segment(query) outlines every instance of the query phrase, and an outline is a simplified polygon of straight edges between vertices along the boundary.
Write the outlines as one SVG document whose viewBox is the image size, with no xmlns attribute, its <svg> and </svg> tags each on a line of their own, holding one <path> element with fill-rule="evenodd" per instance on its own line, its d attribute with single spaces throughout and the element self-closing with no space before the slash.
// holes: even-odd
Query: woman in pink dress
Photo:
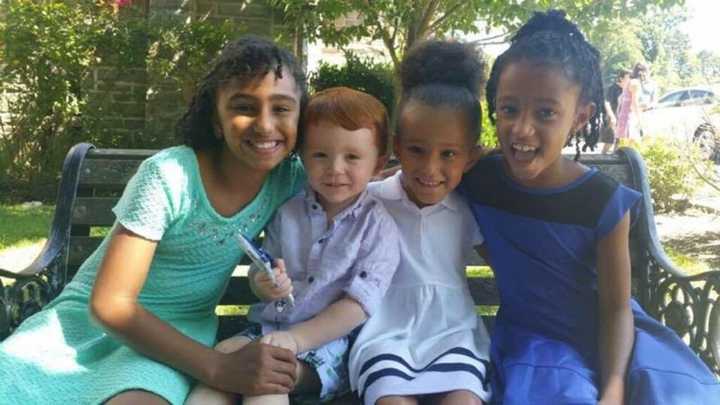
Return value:
<svg viewBox="0 0 720 405">
<path fill-rule="evenodd" d="M 640 136 L 640 117 L 641 111 L 639 107 L 638 100 L 640 85 L 639 76 L 641 75 L 637 64 L 629 78 L 626 77 L 621 83 L 623 91 L 619 98 L 617 116 L 617 124 L 615 129 L 616 145 L 618 140 L 623 139 L 638 139 Z"/>
</svg>

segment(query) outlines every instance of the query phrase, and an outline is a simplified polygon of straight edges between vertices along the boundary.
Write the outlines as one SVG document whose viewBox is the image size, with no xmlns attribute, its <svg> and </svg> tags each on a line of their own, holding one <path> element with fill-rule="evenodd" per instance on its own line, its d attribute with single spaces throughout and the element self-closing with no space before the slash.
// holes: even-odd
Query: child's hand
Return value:
<svg viewBox="0 0 720 405">
<path fill-rule="evenodd" d="M 274 283 L 270 276 L 263 271 L 256 271 L 253 277 L 253 291 L 260 300 L 268 302 L 289 296 L 293 290 L 291 281 L 286 272 L 283 259 L 276 259 L 273 271 L 275 278 Z"/>
<path fill-rule="evenodd" d="M 298 345 L 296 340 L 292 333 L 285 331 L 276 331 L 265 335 L 260 339 L 261 343 L 265 343 L 270 345 L 287 349 L 291 351 L 297 355 Z"/>
</svg>

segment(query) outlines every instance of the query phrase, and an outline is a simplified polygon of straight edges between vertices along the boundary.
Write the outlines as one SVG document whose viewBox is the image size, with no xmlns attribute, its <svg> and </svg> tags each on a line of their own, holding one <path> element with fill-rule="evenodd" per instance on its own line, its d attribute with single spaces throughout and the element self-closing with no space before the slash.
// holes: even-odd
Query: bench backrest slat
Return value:
<svg viewBox="0 0 720 405">
<path fill-rule="evenodd" d="M 108 227 L 112 225 L 115 219 L 112 209 L 118 201 L 118 197 L 78 197 L 75 202 L 72 214 L 72 223 L 76 225 L 82 225 L 104 227 Z"/>
<path fill-rule="evenodd" d="M 69 269 L 73 269 L 73 273 L 92 253 L 100 244 L 104 238 L 100 237 L 78 236 L 71 236 L 67 263 Z"/>
<path fill-rule="evenodd" d="M 138 156 L 138 159 L 86 159 L 83 164 L 81 170 L 81 185 L 98 188 L 105 190 L 111 189 L 122 190 L 128 181 L 136 171 L 141 161 L 142 156 Z"/>
</svg>

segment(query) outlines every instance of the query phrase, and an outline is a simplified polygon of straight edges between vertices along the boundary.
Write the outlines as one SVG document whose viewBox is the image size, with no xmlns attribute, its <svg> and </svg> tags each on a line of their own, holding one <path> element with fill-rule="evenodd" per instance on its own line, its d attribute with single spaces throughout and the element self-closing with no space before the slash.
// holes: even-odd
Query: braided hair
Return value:
<svg viewBox="0 0 720 405">
<path fill-rule="evenodd" d="M 284 68 L 292 75 L 300 95 L 300 115 L 302 116 L 308 99 L 305 73 L 291 53 L 279 47 L 269 40 L 248 34 L 228 43 L 212 64 L 210 70 L 200 82 L 187 110 L 179 120 L 176 126 L 176 136 L 193 149 L 211 149 L 220 148 L 224 141 L 215 136 L 214 122 L 216 118 L 216 99 L 218 90 L 224 85 L 235 79 L 242 85 L 248 84 L 273 72 L 276 78 L 282 78 Z M 302 137 L 298 130 L 298 138 Z"/>
<path fill-rule="evenodd" d="M 593 150 L 597 143 L 604 116 L 604 103 L 603 84 L 599 61 L 600 57 L 597 49 L 588 42 L 575 24 L 566 19 L 564 10 L 550 10 L 546 12 L 536 12 L 530 19 L 511 39 L 511 47 L 497 58 L 492 68 L 486 91 L 490 121 L 496 123 L 496 98 L 498 82 L 503 69 L 512 63 L 523 60 L 550 65 L 559 69 L 567 79 L 581 86 L 580 99 L 583 103 L 594 103 L 596 107 L 587 127 L 580 130 L 567 141 L 569 145 L 575 137 L 576 152 L 575 161 L 580 157 L 580 138 L 585 142 L 582 151 Z"/>
<path fill-rule="evenodd" d="M 400 79 L 402 87 L 402 94 L 396 110 L 396 134 L 399 134 L 399 117 L 410 102 L 418 102 L 430 107 L 448 107 L 462 111 L 465 117 L 469 136 L 476 140 L 480 133 L 481 115 L 479 99 L 483 85 L 485 64 L 479 51 L 467 44 L 455 41 L 437 40 L 427 40 L 413 47 L 402 61 L 400 68 Z"/>
</svg>

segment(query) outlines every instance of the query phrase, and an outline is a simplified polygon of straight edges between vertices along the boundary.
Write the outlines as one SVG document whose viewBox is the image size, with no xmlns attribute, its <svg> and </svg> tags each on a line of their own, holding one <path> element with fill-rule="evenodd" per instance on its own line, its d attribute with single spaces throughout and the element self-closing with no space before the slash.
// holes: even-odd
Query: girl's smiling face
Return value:
<svg viewBox="0 0 720 405">
<path fill-rule="evenodd" d="M 300 94 L 294 79 L 288 71 L 284 69 L 282 77 L 276 77 L 273 71 L 244 85 L 234 79 L 218 89 L 216 101 L 215 134 L 224 138 L 224 149 L 243 165 L 254 170 L 268 172 L 283 160 L 295 147 L 300 109 Z"/>
<path fill-rule="evenodd" d="M 581 103 L 579 85 L 567 79 L 559 67 L 529 62 L 521 60 L 507 65 L 499 77 L 496 99 L 496 119 L 497 135 L 505 158 L 506 168 L 513 179 L 526 186 L 537 187 L 550 187 L 562 185 L 574 177 L 573 172 L 565 169 L 566 160 L 561 158 L 561 152 L 571 135 L 586 126 L 595 109 L 594 103 Z"/>
<path fill-rule="evenodd" d="M 395 151 L 400 161 L 402 170 L 402 184 L 409 198 L 419 207 L 433 205 L 442 201 L 459 183 L 463 174 L 470 168 L 477 158 L 478 150 L 467 130 L 466 119 L 462 112 L 448 108 L 426 106 L 419 102 L 410 102 L 403 110 L 400 117 L 399 133 L 395 140 Z"/>
</svg>

